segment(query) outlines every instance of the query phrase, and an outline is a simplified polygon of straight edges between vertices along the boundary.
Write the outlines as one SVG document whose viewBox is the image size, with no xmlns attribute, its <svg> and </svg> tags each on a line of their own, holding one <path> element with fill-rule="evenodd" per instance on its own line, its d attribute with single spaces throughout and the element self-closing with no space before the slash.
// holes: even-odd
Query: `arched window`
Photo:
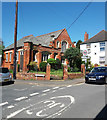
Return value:
<svg viewBox="0 0 107 120">
<path fill-rule="evenodd" d="M 65 51 L 67 48 L 67 43 L 68 42 L 64 41 L 62 43 L 62 52 L 66 52 Z"/>
</svg>

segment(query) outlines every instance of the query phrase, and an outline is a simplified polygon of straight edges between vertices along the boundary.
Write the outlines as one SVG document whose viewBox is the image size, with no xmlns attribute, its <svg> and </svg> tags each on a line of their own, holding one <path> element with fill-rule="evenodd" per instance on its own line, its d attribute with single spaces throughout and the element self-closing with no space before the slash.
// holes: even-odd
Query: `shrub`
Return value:
<svg viewBox="0 0 107 120">
<path fill-rule="evenodd" d="M 46 72 L 46 68 L 47 62 L 41 62 L 39 66 L 41 71 L 44 72 Z"/>
<path fill-rule="evenodd" d="M 33 71 L 37 71 L 38 69 L 36 62 L 30 62 L 30 64 L 28 66 L 30 71 L 33 70 Z"/>
<path fill-rule="evenodd" d="M 68 72 L 71 72 L 71 68 L 69 66 L 68 68 Z"/>
<path fill-rule="evenodd" d="M 50 64 L 52 69 L 55 69 L 56 66 L 57 68 L 56 63 L 57 63 L 55 59 L 51 58 L 50 57 L 47 61 L 47 63 L 49 63 Z"/>
<path fill-rule="evenodd" d="M 61 69 L 62 65 L 61 61 L 57 58 L 56 61 L 56 66 L 58 66 L 54 69 L 58 68 L 56 69 Z"/>
<path fill-rule="evenodd" d="M 76 67 L 74 67 L 72 71 L 74 72 L 78 72 L 80 70 Z"/>
<path fill-rule="evenodd" d="M 10 73 L 13 73 L 13 70 L 11 69 L 9 69 Z"/>
<path fill-rule="evenodd" d="M 20 64 L 18 64 L 18 72 L 20 72 Z"/>
</svg>

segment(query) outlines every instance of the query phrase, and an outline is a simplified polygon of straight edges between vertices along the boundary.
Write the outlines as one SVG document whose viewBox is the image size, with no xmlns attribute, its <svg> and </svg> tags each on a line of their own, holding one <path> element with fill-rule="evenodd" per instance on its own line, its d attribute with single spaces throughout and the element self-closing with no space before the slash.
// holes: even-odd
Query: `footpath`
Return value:
<svg viewBox="0 0 107 120">
<path fill-rule="evenodd" d="M 17 84 L 17 82 L 22 82 L 23 81 L 23 82 L 28 84 L 37 85 L 50 86 L 62 86 L 71 85 L 80 84 L 85 82 L 85 78 L 83 77 L 84 78 L 80 78 L 69 80 L 49 80 L 51 81 L 44 80 L 15 80 Z"/>
</svg>

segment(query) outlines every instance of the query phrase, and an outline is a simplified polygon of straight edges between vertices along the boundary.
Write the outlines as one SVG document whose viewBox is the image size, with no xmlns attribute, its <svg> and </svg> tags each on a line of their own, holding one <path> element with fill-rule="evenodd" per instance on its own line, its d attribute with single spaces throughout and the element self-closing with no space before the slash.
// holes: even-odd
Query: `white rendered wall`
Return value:
<svg viewBox="0 0 107 120">
<path fill-rule="evenodd" d="M 91 60 L 91 64 L 97 64 L 101 65 L 99 62 L 100 58 L 101 57 L 105 56 L 106 58 L 106 63 L 107 61 L 107 56 L 105 55 L 105 51 L 100 51 L 100 43 L 99 42 L 97 43 L 90 43 L 90 47 L 91 45 L 90 49 L 90 53 L 86 55 L 92 58 L 89 60 Z M 89 48 L 87 49 L 86 44 L 82 44 L 81 46 L 80 44 L 80 50 L 87 50 L 87 52 Z M 106 48 L 105 50 L 107 51 L 107 48 L 107 47 L 104 48 Z M 106 46 L 107 46 L 107 42 L 106 41 Z M 103 65 L 105 64 L 101 64 Z"/>
</svg>

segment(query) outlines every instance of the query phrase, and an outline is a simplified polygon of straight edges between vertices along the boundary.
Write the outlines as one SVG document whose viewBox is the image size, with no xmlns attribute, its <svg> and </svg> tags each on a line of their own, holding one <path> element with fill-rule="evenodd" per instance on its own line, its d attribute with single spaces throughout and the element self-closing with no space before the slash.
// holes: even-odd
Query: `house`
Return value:
<svg viewBox="0 0 107 120">
<path fill-rule="evenodd" d="M 91 64 L 95 65 L 93 64 L 99 64 L 97 65 L 104 66 L 106 63 L 107 65 L 107 31 L 103 30 L 101 31 L 94 36 L 89 39 L 88 36 L 89 36 L 87 32 L 85 32 L 84 38 L 84 42 L 80 45 L 80 49 L 84 54 L 82 58 L 83 61 L 85 61 L 87 55 L 88 60 L 89 58 L 91 62 Z"/>
<path fill-rule="evenodd" d="M 63 64 L 67 64 L 67 60 L 64 60 L 63 58 L 64 52 L 67 48 L 71 47 L 75 47 L 73 43 L 72 43 L 70 38 L 68 34 L 66 29 L 61 29 L 63 30 L 60 30 L 46 34 L 35 37 L 32 35 L 27 36 L 17 41 L 17 54 L 16 52 L 17 58 L 17 64 L 21 65 L 20 66 L 20 70 L 25 71 L 27 71 L 27 66 L 31 61 L 35 61 L 39 68 L 39 64 L 43 61 L 47 61 L 47 59 L 52 58 L 56 59 L 57 58 L 62 61 Z M 14 49 L 14 44 L 11 44 L 11 45 L 5 48 L 4 51 L 4 56 L 3 65 L 4 67 L 8 67 L 9 69 L 13 69 Z"/>
</svg>

